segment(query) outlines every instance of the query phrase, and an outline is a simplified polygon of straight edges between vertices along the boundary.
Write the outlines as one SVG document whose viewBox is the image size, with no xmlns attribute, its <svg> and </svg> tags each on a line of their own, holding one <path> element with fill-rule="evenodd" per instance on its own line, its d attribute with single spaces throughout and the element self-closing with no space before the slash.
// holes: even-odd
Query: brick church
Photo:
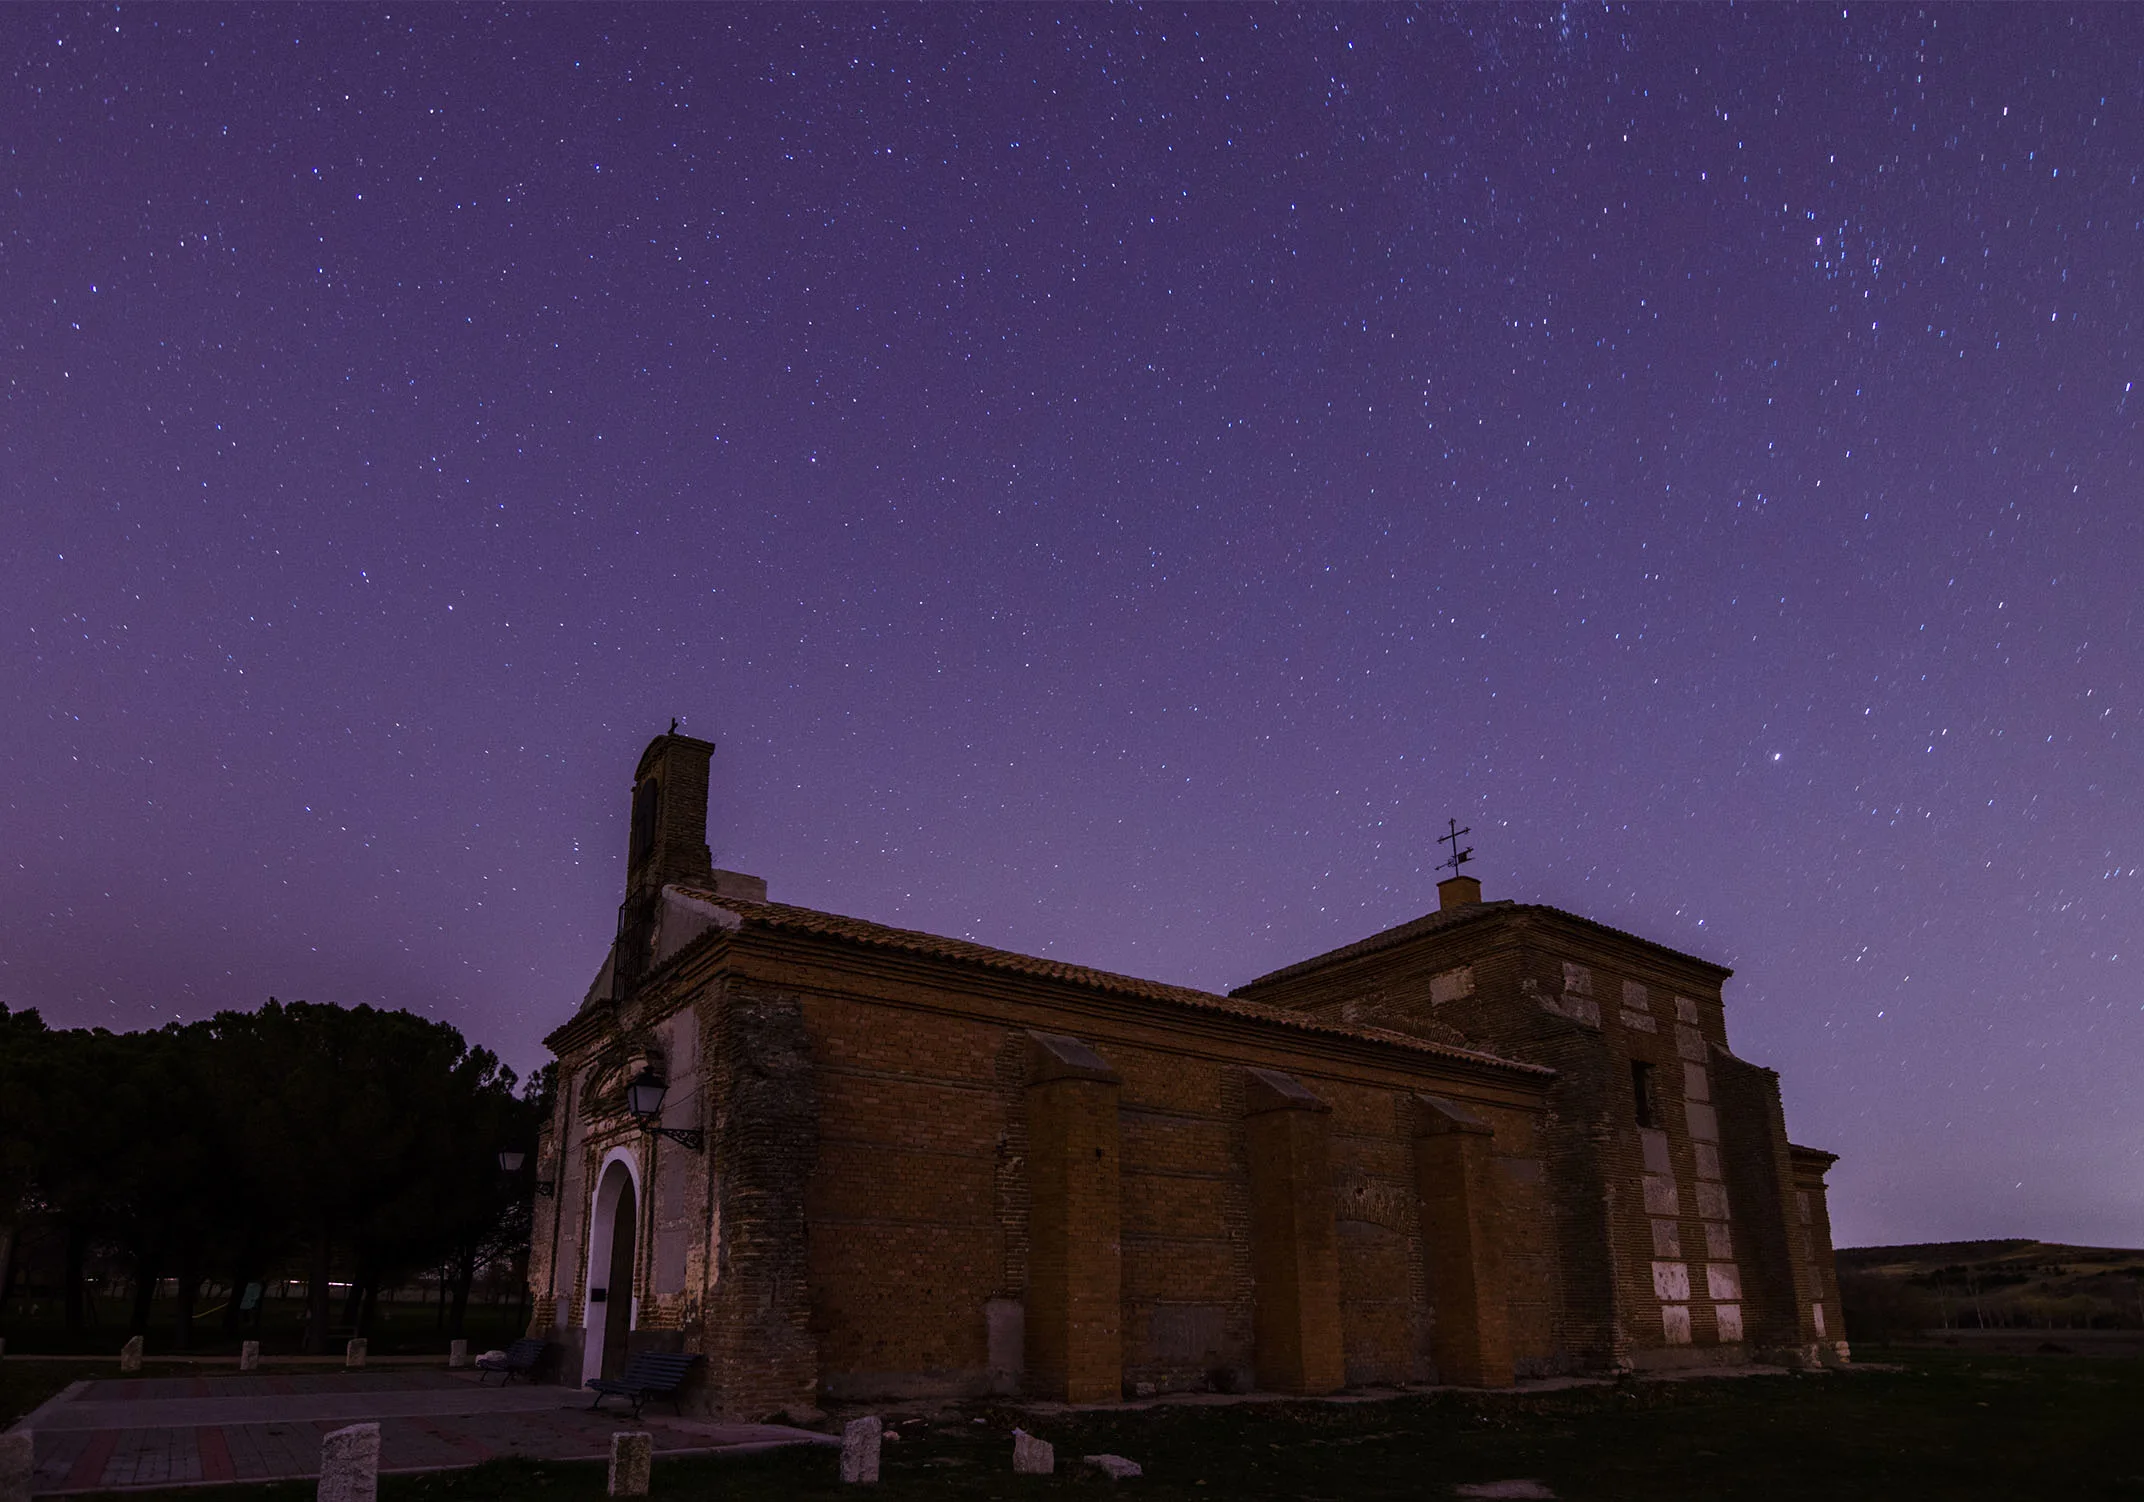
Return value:
<svg viewBox="0 0 2144 1502">
<path fill-rule="evenodd" d="M 1823 1183 L 1832 1155 L 1787 1141 L 1776 1074 L 1729 1051 L 1719 966 L 1551 907 L 1485 900 L 1475 879 L 1444 880 L 1435 912 L 1215 995 L 771 901 L 765 880 L 713 868 L 706 832 L 710 743 L 671 732 L 651 742 L 634 773 L 627 886 L 613 949 L 577 1012 L 545 1040 L 558 1059 L 557 1108 L 539 1144 L 531 1333 L 551 1340 L 563 1382 L 615 1371 L 641 1347 L 702 1352 L 688 1404 L 751 1418 L 838 1401 L 1009 1394 L 1087 1402 L 1190 1389 L 1319 1393 L 1377 1383 L 1505 1384 L 1530 1376 L 1774 1360 L 1800 1364 L 1846 1360 Z"/>
</svg>

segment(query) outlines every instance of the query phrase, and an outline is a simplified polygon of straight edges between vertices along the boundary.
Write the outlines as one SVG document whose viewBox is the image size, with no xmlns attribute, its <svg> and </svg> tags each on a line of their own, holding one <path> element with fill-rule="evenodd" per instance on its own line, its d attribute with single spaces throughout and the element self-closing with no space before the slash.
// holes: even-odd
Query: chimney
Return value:
<svg viewBox="0 0 2144 1502">
<path fill-rule="evenodd" d="M 1478 904 L 1482 901 L 1480 880 L 1462 875 L 1456 875 L 1441 881 L 1438 885 L 1440 911 L 1473 904 Z"/>
</svg>

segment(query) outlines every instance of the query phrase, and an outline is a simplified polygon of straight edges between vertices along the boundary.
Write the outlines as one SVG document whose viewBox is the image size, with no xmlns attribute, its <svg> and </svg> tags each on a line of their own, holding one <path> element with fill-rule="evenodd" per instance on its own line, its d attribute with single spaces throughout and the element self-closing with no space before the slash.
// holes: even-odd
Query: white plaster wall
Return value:
<svg viewBox="0 0 2144 1502">
<path fill-rule="evenodd" d="M 651 1293 L 660 1298 L 673 1297 L 686 1291 L 694 1228 L 702 1221 L 701 1185 L 704 1181 L 704 1156 L 674 1141 L 658 1139 L 652 1215 L 653 1247 L 650 1269 Z M 663 1023 L 660 1032 L 668 1070 L 668 1088 L 664 1099 L 663 1125 L 682 1130 L 702 1130 L 698 1015 L 696 1006 L 689 1006 Z"/>
<path fill-rule="evenodd" d="M 575 1296 L 575 1281 L 584 1253 L 586 1197 L 584 1165 L 585 1131 L 582 1119 L 585 1091 L 590 1081 L 590 1071 L 582 1070 L 572 1075 L 567 1083 L 565 1137 L 555 1192 L 561 1218 L 555 1276 L 557 1280 L 555 1324 L 561 1328 L 578 1322 L 579 1307 Z"/>
</svg>

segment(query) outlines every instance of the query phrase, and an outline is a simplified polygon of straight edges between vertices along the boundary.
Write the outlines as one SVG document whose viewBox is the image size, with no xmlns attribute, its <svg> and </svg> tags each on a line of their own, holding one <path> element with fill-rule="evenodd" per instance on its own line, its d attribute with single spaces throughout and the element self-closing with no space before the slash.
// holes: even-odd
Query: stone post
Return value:
<svg viewBox="0 0 2144 1502">
<path fill-rule="evenodd" d="M 122 1373 L 137 1373 L 141 1370 L 143 1357 L 143 1337 L 138 1334 L 129 1338 L 122 1348 L 120 1355 L 120 1369 Z"/>
<path fill-rule="evenodd" d="M 1259 1385 L 1278 1392 L 1318 1394 L 1339 1390 L 1345 1380 L 1340 1318 L 1337 1232 L 1331 1182 L 1328 1105 L 1288 1074 L 1256 1068 L 1246 1069 L 1246 1130 L 1250 1184 L 1255 1358 Z"/>
<path fill-rule="evenodd" d="M 468 1344 L 467 1339 L 457 1339 L 450 1342 L 448 1365 L 450 1369 L 458 1369 L 467 1367 L 469 1363 Z"/>
<path fill-rule="evenodd" d="M 323 1437 L 317 1502 L 376 1502 L 381 1429 L 377 1423 L 364 1423 L 332 1431 Z"/>
<path fill-rule="evenodd" d="M 1106 1061 L 1075 1037 L 1030 1032 L 1026 1098 L 1030 1208 L 1029 1280 L 1025 1309 L 1025 1356 L 1029 1396 L 1072 1402 L 1115 1401 L 1122 1393 L 1119 1077 Z"/>
<path fill-rule="evenodd" d="M 611 1442 L 607 1492 L 611 1497 L 640 1497 L 649 1494 L 654 1437 L 648 1432 L 614 1432 Z"/>
<path fill-rule="evenodd" d="M 879 1480 L 883 1424 L 878 1416 L 867 1416 L 850 1421 L 844 1428 L 841 1453 L 840 1478 L 843 1483 L 875 1484 Z"/>
<path fill-rule="evenodd" d="M 351 1338 L 346 1347 L 345 1362 L 346 1369 L 362 1369 L 366 1365 L 368 1346 L 368 1340 L 363 1337 Z"/>
<path fill-rule="evenodd" d="M 242 1343 L 239 1361 L 240 1372 L 252 1372 L 258 1370 L 260 1355 L 260 1342 L 256 1340 L 247 1340 Z"/>
<path fill-rule="evenodd" d="M 1014 1442 L 1013 1468 L 1016 1474 L 1037 1475 L 1049 1475 L 1054 1473 L 1054 1447 L 1048 1442 L 1039 1439 L 1016 1428 L 1013 1432 Z"/>
<path fill-rule="evenodd" d="M 0 1502 L 30 1502 L 34 1457 L 34 1435 L 30 1430 L 17 1428 L 0 1434 Z"/>
<path fill-rule="evenodd" d="M 1503 1388 L 1515 1381 L 1502 1250 L 1497 1233 L 1492 1130 L 1486 1123 L 1450 1101 L 1422 1094 L 1415 1101 L 1416 1169 L 1424 1251 L 1434 1315 L 1432 1352 L 1441 1382 Z"/>
</svg>

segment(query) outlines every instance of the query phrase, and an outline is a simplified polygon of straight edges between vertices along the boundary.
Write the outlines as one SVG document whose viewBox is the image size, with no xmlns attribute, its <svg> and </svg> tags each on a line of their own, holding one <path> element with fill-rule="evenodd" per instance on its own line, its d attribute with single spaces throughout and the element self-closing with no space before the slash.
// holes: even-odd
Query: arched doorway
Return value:
<svg viewBox="0 0 2144 1502">
<path fill-rule="evenodd" d="M 637 1299 L 633 1275 L 637 1257 L 638 1185 L 629 1157 L 612 1157 L 600 1176 L 593 1205 L 584 1325 L 583 1381 L 597 1376 L 616 1377 L 624 1368 Z"/>
</svg>

